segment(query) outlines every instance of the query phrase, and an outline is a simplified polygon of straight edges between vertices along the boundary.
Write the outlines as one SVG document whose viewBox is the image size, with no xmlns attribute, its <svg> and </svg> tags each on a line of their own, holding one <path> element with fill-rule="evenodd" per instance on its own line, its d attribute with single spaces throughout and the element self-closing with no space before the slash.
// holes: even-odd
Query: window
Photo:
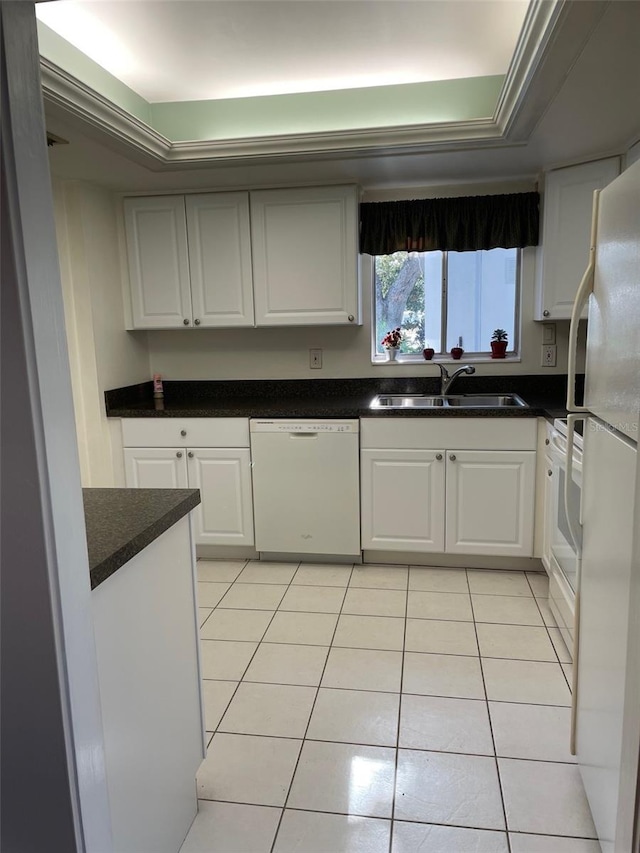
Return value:
<svg viewBox="0 0 640 853">
<path fill-rule="evenodd" d="M 399 252 L 374 257 L 374 354 L 381 357 L 384 353 L 381 341 L 386 332 L 399 326 L 404 334 L 400 353 L 422 357 L 424 347 L 432 347 L 437 355 L 444 356 L 461 341 L 466 354 L 489 355 L 492 332 L 498 328 L 506 330 L 509 342 L 508 353 L 517 352 L 517 322 L 519 303 L 519 281 L 520 249 L 497 249 L 463 252 Z"/>
</svg>

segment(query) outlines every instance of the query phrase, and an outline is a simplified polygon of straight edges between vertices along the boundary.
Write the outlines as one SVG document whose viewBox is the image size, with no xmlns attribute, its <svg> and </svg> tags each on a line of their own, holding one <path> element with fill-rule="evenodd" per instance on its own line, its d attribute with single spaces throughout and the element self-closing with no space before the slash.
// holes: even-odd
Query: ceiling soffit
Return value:
<svg viewBox="0 0 640 853">
<path fill-rule="evenodd" d="M 56 106 L 78 121 L 96 137 L 155 172 L 207 165 L 334 156 L 369 156 L 376 153 L 393 154 L 524 144 L 556 94 L 611 0 L 596 0 L 586 3 L 563 0 L 538 0 L 529 7 L 518 44 L 492 117 L 455 121 L 325 132 L 299 133 L 213 140 L 173 142 L 146 123 L 112 102 L 49 60 L 41 58 L 42 85 L 45 102 Z"/>
</svg>

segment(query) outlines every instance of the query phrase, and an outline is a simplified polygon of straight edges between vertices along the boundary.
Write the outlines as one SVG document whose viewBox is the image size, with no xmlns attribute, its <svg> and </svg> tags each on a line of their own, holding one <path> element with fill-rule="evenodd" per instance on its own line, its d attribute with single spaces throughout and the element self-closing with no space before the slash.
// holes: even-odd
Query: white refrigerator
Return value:
<svg viewBox="0 0 640 853">
<path fill-rule="evenodd" d="M 569 418 L 569 433 L 576 417 L 585 417 L 581 500 L 582 548 L 576 604 L 577 652 L 575 656 L 572 739 L 603 853 L 637 853 L 638 760 L 640 744 L 640 504 L 635 497 L 640 481 L 637 475 L 637 447 L 640 401 L 640 160 L 595 196 L 589 265 L 578 291 L 570 331 L 568 395 L 567 409 L 578 414 Z M 584 405 L 575 405 L 576 344 L 578 321 L 586 299 L 588 303 L 587 353 Z"/>
</svg>

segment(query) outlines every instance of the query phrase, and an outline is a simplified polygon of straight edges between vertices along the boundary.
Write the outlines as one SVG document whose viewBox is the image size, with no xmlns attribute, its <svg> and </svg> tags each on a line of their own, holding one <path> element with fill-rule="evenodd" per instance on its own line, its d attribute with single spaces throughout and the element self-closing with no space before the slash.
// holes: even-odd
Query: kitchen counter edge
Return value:
<svg viewBox="0 0 640 853">
<path fill-rule="evenodd" d="M 89 562 L 91 589 L 95 589 L 200 503 L 199 489 L 139 489 L 117 488 L 84 488 L 83 495 Z"/>
</svg>

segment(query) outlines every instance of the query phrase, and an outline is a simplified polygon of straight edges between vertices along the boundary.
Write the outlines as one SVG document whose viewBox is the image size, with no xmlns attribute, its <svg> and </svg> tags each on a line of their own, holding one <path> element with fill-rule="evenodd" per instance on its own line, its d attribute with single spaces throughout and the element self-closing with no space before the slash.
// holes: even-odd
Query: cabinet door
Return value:
<svg viewBox="0 0 640 853">
<path fill-rule="evenodd" d="M 420 450 L 363 450 L 361 454 L 361 477 L 362 549 L 415 552 L 444 552 L 445 467 L 444 451 Z"/>
<path fill-rule="evenodd" d="M 551 567 L 550 555 L 551 551 L 551 539 L 554 522 L 553 513 L 553 496 L 555 488 L 553 464 L 549 457 L 545 457 L 544 501 L 544 527 L 543 536 L 542 561 L 546 571 L 550 573 Z"/>
<path fill-rule="evenodd" d="M 186 458 L 186 450 L 177 448 L 124 448 L 125 479 L 127 488 L 188 488 Z"/>
<path fill-rule="evenodd" d="M 359 321 L 357 199 L 356 187 L 351 186 L 307 188 L 257 191 L 250 193 L 256 326 L 354 324 Z"/>
<path fill-rule="evenodd" d="M 124 212 L 131 294 L 133 328 L 177 328 L 191 325 L 192 315 L 184 196 L 159 196 L 154 197 L 129 198 L 124 200 Z"/>
<path fill-rule="evenodd" d="M 575 295 L 589 260 L 589 254 L 593 192 L 603 188 L 619 174 L 620 164 L 618 156 L 606 159 L 552 171 L 545 178 L 544 217 L 542 247 L 542 276 L 539 285 L 539 297 L 536 316 L 538 320 L 570 319 Z"/>
<path fill-rule="evenodd" d="M 250 452 L 248 448 L 221 448 L 217 449 L 194 449 L 188 451 L 188 474 L 189 486 L 200 490 L 201 504 L 193 511 L 195 544 L 226 545 L 252 545 L 254 541 L 251 476 L 250 471 Z"/>
<path fill-rule="evenodd" d="M 534 511 L 535 503 L 535 452 L 483 451 L 448 451 L 446 466 L 446 551 L 450 553 L 531 557 L 533 550 Z"/>
<path fill-rule="evenodd" d="M 248 193 L 218 193 L 186 196 L 186 208 L 194 326 L 206 327 L 253 326 L 254 321 Z"/>
</svg>

